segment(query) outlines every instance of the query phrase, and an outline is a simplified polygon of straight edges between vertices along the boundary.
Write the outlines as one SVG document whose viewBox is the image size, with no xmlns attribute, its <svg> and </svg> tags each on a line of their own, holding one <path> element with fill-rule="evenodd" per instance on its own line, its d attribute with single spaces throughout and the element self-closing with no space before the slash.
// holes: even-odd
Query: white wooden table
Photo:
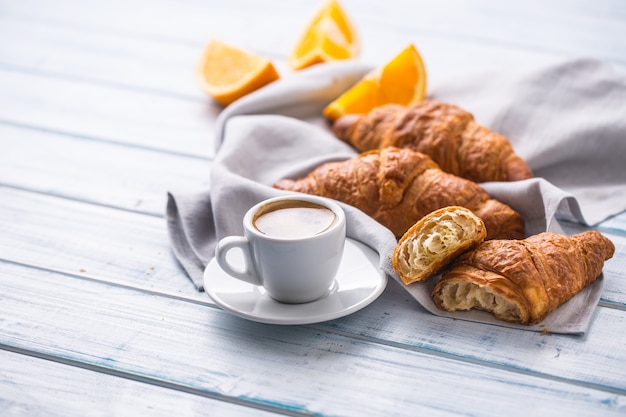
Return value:
<svg viewBox="0 0 626 417">
<path fill-rule="evenodd" d="M 352 315 L 329 322 L 300 326 L 273 326 L 246 321 L 216 307 L 205 294 L 196 291 L 171 254 L 164 221 L 166 190 L 206 187 L 213 153 L 212 132 L 220 109 L 198 90 L 192 71 L 204 44 L 213 36 L 270 57 L 285 71 L 285 57 L 320 1 L 253 0 L 224 1 L 112 0 L 104 2 L 69 0 L 0 0 L 0 415 L 57 416 L 92 415 L 214 415 L 435 416 L 626 415 L 626 212 L 597 227 L 615 242 L 617 253 L 605 266 L 604 294 L 586 336 L 547 335 L 436 317 L 425 312 L 394 281 L 376 302 Z M 345 0 L 341 1 L 360 33 L 364 47 L 361 59 L 376 66 L 411 41 L 419 47 L 432 76 L 460 65 L 469 69 L 500 68 L 570 56 L 593 57 L 626 66 L 626 3 L 609 0 L 473 1 Z"/>
</svg>

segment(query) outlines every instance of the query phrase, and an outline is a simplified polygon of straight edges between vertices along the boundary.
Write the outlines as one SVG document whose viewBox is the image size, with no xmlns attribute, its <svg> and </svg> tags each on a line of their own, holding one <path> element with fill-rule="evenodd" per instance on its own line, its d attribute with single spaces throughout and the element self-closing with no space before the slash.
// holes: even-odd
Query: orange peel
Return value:
<svg viewBox="0 0 626 417">
<path fill-rule="evenodd" d="M 324 108 L 323 114 L 332 121 L 346 114 L 368 114 L 373 108 L 392 103 L 406 105 L 416 104 L 424 99 L 426 91 L 427 75 L 423 60 L 414 44 L 410 44 L 397 55 L 383 66 L 375 69 L 367 74 L 352 87 Z"/>
<path fill-rule="evenodd" d="M 292 69 L 299 70 L 320 63 L 338 60 L 343 60 L 356 57 L 360 51 L 360 42 L 356 31 L 347 15 L 337 0 L 326 0 L 310 22 L 288 57 L 288 63 Z"/>
<path fill-rule="evenodd" d="M 270 60 L 266 58 L 229 45 L 217 39 L 213 39 L 206 45 L 196 69 L 196 78 L 201 89 L 219 103 L 226 105 L 280 78 L 279 74 Z"/>
</svg>

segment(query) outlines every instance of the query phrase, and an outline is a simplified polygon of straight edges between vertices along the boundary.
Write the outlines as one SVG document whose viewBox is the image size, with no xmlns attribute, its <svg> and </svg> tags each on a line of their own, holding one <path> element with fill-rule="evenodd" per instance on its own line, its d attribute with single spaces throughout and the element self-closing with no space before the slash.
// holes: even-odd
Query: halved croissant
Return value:
<svg viewBox="0 0 626 417">
<path fill-rule="evenodd" d="M 515 239 L 524 237 L 525 228 L 524 221 L 521 215 L 508 206 L 491 198 L 483 188 L 474 182 L 443 172 L 427 155 L 405 148 L 388 147 L 383 149 L 370 151 L 341 162 L 331 162 L 323 164 L 312 171 L 306 177 L 295 180 L 284 179 L 274 184 L 275 188 L 323 196 L 335 199 L 358 208 L 388 228 L 399 238 L 420 219 L 435 210 L 448 206 L 456 205 L 466 207 L 483 220 L 486 226 L 488 238 L 506 238 Z"/>
<path fill-rule="evenodd" d="M 403 282 L 408 285 L 414 282 L 423 281 L 439 271 L 443 267 L 459 255 L 483 242 L 486 237 L 486 229 L 482 220 L 466 208 L 458 206 L 449 206 L 432 212 L 420 220 L 403 235 L 395 249 L 392 258 L 392 265 Z"/>
<path fill-rule="evenodd" d="M 427 154 L 439 165 L 442 170 L 476 182 L 497 181 L 511 181 L 531 178 L 533 174 L 525 162 L 514 151 L 508 139 L 474 122 L 473 115 L 456 106 L 432 100 L 425 101 L 409 107 L 392 104 L 376 108 L 366 115 L 346 115 L 334 122 L 332 129 L 337 137 L 349 143 L 361 152 L 389 146 L 406 147 Z"/>
<path fill-rule="evenodd" d="M 524 324 L 537 324 L 550 313 L 597 279 L 601 272 L 605 261 L 612 257 L 615 249 L 612 242 L 598 231 L 588 231 L 569 237 L 553 233 L 546 232 L 520 240 L 497 240 L 485 241 L 474 250 L 466 253 L 457 259 L 443 275 L 432 291 L 433 301 L 442 310 L 451 311 L 475 309 L 489 311 L 499 320 Z"/>
</svg>

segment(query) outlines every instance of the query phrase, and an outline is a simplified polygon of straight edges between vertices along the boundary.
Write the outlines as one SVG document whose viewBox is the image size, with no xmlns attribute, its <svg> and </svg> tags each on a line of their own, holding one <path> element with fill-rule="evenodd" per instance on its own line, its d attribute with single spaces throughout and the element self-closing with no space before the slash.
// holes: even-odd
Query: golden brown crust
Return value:
<svg viewBox="0 0 626 417">
<path fill-rule="evenodd" d="M 295 180 L 281 180 L 273 186 L 280 189 L 319 195 L 335 199 L 358 208 L 390 229 L 396 237 L 400 237 L 414 224 L 428 214 L 443 207 L 455 205 L 466 207 L 484 220 L 487 231 L 488 238 L 503 238 L 518 239 L 524 236 L 524 222 L 521 216 L 507 205 L 490 198 L 486 191 L 476 183 L 444 172 L 427 155 L 405 148 L 389 147 L 364 153 L 345 161 L 327 163 L 318 167 L 305 177 Z"/>
<path fill-rule="evenodd" d="M 534 324 L 540 322 L 550 313 L 597 279 L 601 272 L 605 261 L 613 256 L 614 246 L 612 242 L 597 231 L 589 231 L 569 237 L 553 233 L 546 232 L 521 240 L 498 240 L 486 241 L 470 252 L 465 253 L 454 262 L 433 289 L 432 296 L 438 308 L 449 311 L 464 310 L 473 308 L 491 311 L 497 319 L 524 324 Z"/>
<path fill-rule="evenodd" d="M 392 265 L 403 282 L 408 285 L 414 282 L 423 281 L 435 274 L 442 268 L 462 253 L 476 246 L 486 238 L 486 229 L 483 221 L 468 209 L 458 206 L 448 206 L 433 212 L 424 217 L 412 226 L 403 236 L 396 247 L 392 256 Z"/>
<path fill-rule="evenodd" d="M 445 171 L 476 182 L 497 181 L 512 181 L 532 178 L 532 173 L 528 166 L 514 151 L 508 139 L 476 123 L 472 115 L 456 106 L 432 100 L 425 100 L 421 103 L 408 107 L 392 104 L 376 108 L 366 115 L 349 115 L 339 118 L 333 125 L 333 131 L 337 137 L 349 143 L 361 152 L 390 146 L 410 148 L 428 155 Z"/>
</svg>

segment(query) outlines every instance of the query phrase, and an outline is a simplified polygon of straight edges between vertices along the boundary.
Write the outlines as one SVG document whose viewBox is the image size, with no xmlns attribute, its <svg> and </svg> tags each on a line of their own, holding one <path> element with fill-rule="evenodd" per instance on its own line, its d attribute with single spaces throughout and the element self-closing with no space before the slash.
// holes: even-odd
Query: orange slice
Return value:
<svg viewBox="0 0 626 417">
<path fill-rule="evenodd" d="M 360 43 L 355 29 L 337 0 L 326 0 L 320 9 L 314 16 L 289 56 L 288 61 L 290 66 L 296 71 L 319 63 L 352 58 L 358 55 L 360 48 Z"/>
<path fill-rule="evenodd" d="M 372 71 L 364 76 L 360 81 L 331 103 L 323 110 L 323 114 L 333 121 L 346 114 L 366 114 L 375 107 L 392 103 L 404 105 L 411 105 L 422 101 L 425 97 L 427 77 L 426 70 L 422 59 L 414 44 L 410 44 L 385 65 Z"/>
<path fill-rule="evenodd" d="M 279 75 L 271 61 L 261 56 L 244 51 L 217 40 L 213 39 L 208 44 L 204 50 L 196 69 L 196 77 L 202 90 L 223 105 L 227 105 L 249 93 L 279 78 Z"/>
</svg>

